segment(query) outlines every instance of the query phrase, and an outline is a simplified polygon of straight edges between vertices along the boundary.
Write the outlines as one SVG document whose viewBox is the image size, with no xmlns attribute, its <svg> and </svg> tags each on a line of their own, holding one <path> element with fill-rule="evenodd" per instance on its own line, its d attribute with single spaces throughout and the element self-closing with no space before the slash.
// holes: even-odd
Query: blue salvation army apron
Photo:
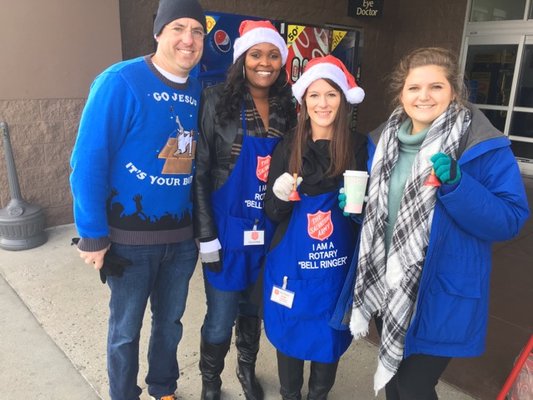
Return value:
<svg viewBox="0 0 533 400">
<path fill-rule="evenodd" d="M 279 244 L 268 253 L 266 259 L 264 283 L 264 321 L 265 331 L 270 342 L 281 352 L 294 358 L 328 363 L 337 361 L 347 349 L 352 339 L 350 331 L 333 329 L 329 324 L 350 265 L 356 243 L 355 226 L 350 218 L 344 217 L 337 203 L 337 192 L 330 192 L 315 196 L 303 196 L 300 202 L 295 203 L 290 221 L 286 232 Z"/>
<path fill-rule="evenodd" d="M 243 134 L 242 146 L 238 160 L 228 179 L 219 189 L 212 193 L 211 200 L 214 217 L 218 232 L 218 237 L 222 247 L 222 269 L 219 273 L 205 269 L 206 276 L 210 284 L 219 290 L 228 291 L 240 291 L 246 289 L 256 281 L 265 255 L 274 231 L 274 224 L 264 215 L 263 206 L 272 151 L 281 138 L 260 138 L 247 135 L 244 108 L 241 115 Z"/>
</svg>

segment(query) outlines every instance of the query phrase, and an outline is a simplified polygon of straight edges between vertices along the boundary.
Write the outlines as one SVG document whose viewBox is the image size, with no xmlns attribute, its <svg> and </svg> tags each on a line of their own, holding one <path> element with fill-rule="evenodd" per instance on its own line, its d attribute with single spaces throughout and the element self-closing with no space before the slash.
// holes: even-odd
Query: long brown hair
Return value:
<svg viewBox="0 0 533 400">
<path fill-rule="evenodd" d="M 329 149 L 331 162 L 326 175 L 333 177 L 340 175 L 353 164 L 354 156 L 354 139 L 349 127 L 349 119 L 351 108 L 339 86 L 331 80 L 326 78 L 322 78 L 336 90 L 340 93 L 341 100 L 337 114 L 333 123 L 333 134 Z M 302 160 L 307 144 L 307 140 L 312 136 L 311 126 L 306 104 L 306 91 L 302 97 L 302 101 L 291 148 L 291 155 L 289 161 L 289 169 L 291 173 L 298 173 L 300 176 L 302 169 Z"/>
</svg>

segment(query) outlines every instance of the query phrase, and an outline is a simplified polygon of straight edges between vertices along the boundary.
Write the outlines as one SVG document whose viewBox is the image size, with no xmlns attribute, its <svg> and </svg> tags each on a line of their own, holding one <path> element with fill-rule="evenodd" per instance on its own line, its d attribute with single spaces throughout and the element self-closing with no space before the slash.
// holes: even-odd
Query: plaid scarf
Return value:
<svg viewBox="0 0 533 400">
<path fill-rule="evenodd" d="M 278 97 L 269 97 L 269 125 L 268 130 L 266 130 L 260 115 L 255 106 L 253 99 L 247 91 L 244 97 L 244 103 L 246 126 L 246 132 L 248 136 L 264 138 L 269 138 L 282 137 L 288 131 L 289 125 L 284 116 L 280 115 L 281 107 Z M 230 170 L 234 168 L 241 151 L 243 139 L 242 116 L 239 114 L 239 120 L 241 123 L 239 126 L 236 137 L 232 145 L 231 152 Z"/>
<path fill-rule="evenodd" d="M 370 318 L 378 314 L 383 320 L 377 370 L 374 377 L 374 388 L 377 393 L 395 374 L 403 357 L 405 336 L 412 317 L 418 292 L 419 282 L 428 244 L 433 210 L 436 199 L 436 187 L 423 185 L 432 169 L 430 157 L 440 151 L 456 158 L 461 137 L 470 124 L 471 116 L 470 111 L 454 103 L 432 123 L 416 157 L 401 200 L 397 218 L 393 231 L 391 244 L 387 256 L 384 241 L 388 209 L 389 180 L 399 154 L 398 128 L 406 117 L 403 108 L 399 107 L 393 112 L 384 129 L 376 149 L 371 172 L 369 194 L 362 231 L 358 267 L 350 329 L 356 339 L 367 335 Z"/>
</svg>

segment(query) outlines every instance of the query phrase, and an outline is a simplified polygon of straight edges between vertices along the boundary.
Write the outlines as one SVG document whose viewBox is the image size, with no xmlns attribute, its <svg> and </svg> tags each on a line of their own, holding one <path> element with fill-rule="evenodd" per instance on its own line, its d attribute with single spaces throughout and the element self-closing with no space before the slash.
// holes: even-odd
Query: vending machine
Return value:
<svg viewBox="0 0 533 400">
<path fill-rule="evenodd" d="M 235 39 L 239 37 L 239 29 L 240 25 L 243 20 L 259 20 L 265 18 L 243 15 L 206 11 L 206 23 L 207 33 L 204 44 L 204 50 L 203 55 L 198 65 L 191 71 L 191 75 L 197 77 L 205 87 L 224 81 L 226 76 L 226 71 L 233 61 L 233 47 Z M 270 20 L 276 27 L 279 26 L 279 22 Z"/>
<path fill-rule="evenodd" d="M 361 59 L 362 31 L 354 29 L 347 29 L 343 28 L 332 28 L 332 40 L 330 53 L 344 62 L 347 68 L 354 76 L 359 83 L 361 72 Z"/>
<path fill-rule="evenodd" d="M 282 34 L 286 39 L 289 51 L 286 67 L 290 82 L 294 83 L 302 73 L 305 66 L 310 59 L 331 54 L 338 58 L 345 64 L 347 68 L 358 79 L 360 74 L 360 60 L 358 59 L 361 31 L 353 29 L 349 29 L 324 25 L 324 26 L 305 25 L 294 23 L 286 23 L 284 22 L 280 24 L 280 30 Z"/>
<path fill-rule="evenodd" d="M 348 70 L 353 74 L 358 84 L 364 89 L 364 82 L 361 83 L 361 70 L 362 58 L 361 60 L 362 31 L 353 29 L 345 29 L 336 27 L 338 28 L 332 28 L 332 33 L 331 54 L 343 61 Z M 350 125 L 352 130 L 355 132 L 357 123 L 357 107 L 353 107 L 350 116 L 351 120 Z"/>
<path fill-rule="evenodd" d="M 285 29 L 286 39 L 289 50 L 286 66 L 288 76 L 291 84 L 295 83 L 302 73 L 305 66 L 309 60 L 313 58 L 327 55 L 330 51 L 332 38 L 332 31 L 324 27 L 316 26 L 307 26 L 295 24 L 285 24 Z"/>
</svg>

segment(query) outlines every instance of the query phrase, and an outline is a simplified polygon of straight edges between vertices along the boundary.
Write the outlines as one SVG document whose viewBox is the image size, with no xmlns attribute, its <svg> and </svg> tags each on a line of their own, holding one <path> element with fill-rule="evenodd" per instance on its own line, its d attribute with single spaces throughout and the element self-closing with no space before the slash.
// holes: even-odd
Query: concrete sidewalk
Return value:
<svg viewBox="0 0 533 400">
<path fill-rule="evenodd" d="M 0 349 L 2 369 L 0 373 L 0 384 L 2 388 L 2 397 L 6 399 L 20 399 L 28 397 L 35 399 L 70 399 L 74 393 L 76 398 L 99 399 L 98 395 L 90 385 L 78 372 L 64 353 L 47 334 L 26 306 L 5 280 L 0 279 Z"/>
<path fill-rule="evenodd" d="M 101 284 L 95 271 L 80 260 L 75 249 L 70 246 L 70 238 L 76 235 L 72 224 L 47 230 L 48 242 L 38 248 L 16 252 L 0 250 L 0 390 L 4 399 L 26 398 L 48 400 L 108 399 L 105 355 L 109 293 L 107 287 Z M 199 333 L 205 310 L 205 298 L 201 273 L 201 268 L 197 268 L 191 281 L 187 309 L 183 320 L 184 335 L 178 351 L 181 374 L 178 384 L 178 396 L 180 400 L 199 399 L 201 379 L 198 369 L 199 351 Z M 332 400 L 356 399 L 361 400 L 384 399 L 383 392 L 375 398 L 372 389 L 372 378 L 376 363 L 376 347 L 365 340 L 355 341 L 341 360 L 335 386 L 329 397 Z M 263 334 L 257 369 L 257 373 L 265 389 L 265 400 L 279 399 L 275 352 Z M 244 399 L 235 375 L 236 353 L 233 345 L 226 359 L 226 367 L 223 374 L 223 400 Z M 143 389 L 142 400 L 149 399 L 145 386 L 147 337 L 149 332 L 150 319 L 148 313 L 145 318 L 141 344 L 139 383 Z M 474 398 L 442 382 L 438 386 L 440 400 L 470 400 Z"/>
</svg>

